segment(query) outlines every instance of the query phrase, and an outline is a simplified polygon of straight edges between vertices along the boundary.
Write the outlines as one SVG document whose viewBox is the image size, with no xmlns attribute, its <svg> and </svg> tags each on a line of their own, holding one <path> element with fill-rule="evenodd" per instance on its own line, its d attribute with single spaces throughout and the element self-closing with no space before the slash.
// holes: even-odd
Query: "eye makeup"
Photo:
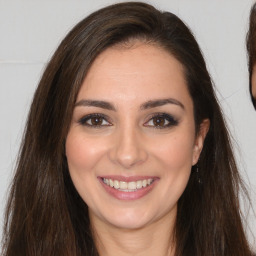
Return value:
<svg viewBox="0 0 256 256">
<path fill-rule="evenodd" d="M 112 126 L 112 124 L 107 116 L 103 114 L 99 113 L 94 113 L 86 115 L 79 119 L 78 123 L 82 125 L 82 126 L 86 126 L 90 128 L 100 128 L 108 126 Z"/>
<path fill-rule="evenodd" d="M 179 122 L 176 118 L 169 114 L 160 112 L 161 113 L 155 113 L 150 115 L 150 116 L 147 120 L 143 125 L 145 127 L 159 129 L 164 129 L 173 127 L 178 125 L 180 123 Z M 104 114 L 100 113 L 92 113 L 87 115 L 86 115 L 79 119 L 78 122 L 80 125 L 85 126 L 91 128 L 102 128 L 108 126 L 112 126 L 113 124 L 110 120 L 110 118 Z"/>
<path fill-rule="evenodd" d="M 162 129 L 169 128 L 175 126 L 176 126 L 179 124 L 178 120 L 171 115 L 166 113 L 155 113 L 151 115 L 149 120 L 143 126 L 150 127 L 158 129 Z"/>
</svg>

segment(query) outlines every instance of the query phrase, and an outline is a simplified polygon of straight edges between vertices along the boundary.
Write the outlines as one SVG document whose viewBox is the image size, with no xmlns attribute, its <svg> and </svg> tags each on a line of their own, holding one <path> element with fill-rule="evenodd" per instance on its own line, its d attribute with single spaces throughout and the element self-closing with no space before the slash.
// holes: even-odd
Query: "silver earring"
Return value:
<svg viewBox="0 0 256 256">
<path fill-rule="evenodd" d="M 198 184 L 202 185 L 203 184 L 201 176 L 199 172 L 199 169 L 198 162 L 195 167 L 196 168 L 195 173 L 196 171 L 196 179 L 198 183 Z"/>
</svg>

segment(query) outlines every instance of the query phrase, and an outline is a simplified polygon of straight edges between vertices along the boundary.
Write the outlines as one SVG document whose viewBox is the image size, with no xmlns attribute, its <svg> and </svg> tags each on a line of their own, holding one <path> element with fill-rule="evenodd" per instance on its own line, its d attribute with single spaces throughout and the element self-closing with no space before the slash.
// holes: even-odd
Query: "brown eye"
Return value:
<svg viewBox="0 0 256 256">
<path fill-rule="evenodd" d="M 94 127 L 98 128 L 107 126 L 111 126 L 112 125 L 108 120 L 108 119 L 105 115 L 99 114 L 90 114 L 80 119 L 79 122 L 82 125 L 90 127 Z"/>
<path fill-rule="evenodd" d="M 166 118 L 162 117 L 155 117 L 152 119 L 154 126 L 164 126 L 166 121 Z"/>
<path fill-rule="evenodd" d="M 102 125 L 103 121 L 103 118 L 101 117 L 92 117 L 91 120 L 91 125 L 96 125 L 94 126 Z"/>
<path fill-rule="evenodd" d="M 168 114 L 164 113 L 158 113 L 160 114 L 155 114 L 149 121 L 144 124 L 145 126 L 149 127 L 162 129 L 178 125 L 178 121 L 172 116 Z"/>
</svg>

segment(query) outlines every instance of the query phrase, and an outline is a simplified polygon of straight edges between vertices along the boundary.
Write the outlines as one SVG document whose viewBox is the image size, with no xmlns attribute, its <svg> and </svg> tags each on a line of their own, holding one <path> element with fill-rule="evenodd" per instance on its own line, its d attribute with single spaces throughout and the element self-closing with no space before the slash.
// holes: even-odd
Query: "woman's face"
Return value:
<svg viewBox="0 0 256 256">
<path fill-rule="evenodd" d="M 168 218 L 175 220 L 178 200 L 186 187 L 191 171 L 191 166 L 196 164 L 203 144 L 203 140 L 208 128 L 208 123 L 202 125 L 201 133 L 196 137 L 195 129 L 192 100 L 188 92 L 181 64 L 173 57 L 165 51 L 158 47 L 137 42 L 133 47 L 113 47 L 106 50 L 95 60 L 86 77 L 79 92 L 73 114 L 72 122 L 66 141 L 66 153 L 70 174 L 75 187 L 82 198 L 88 205 L 91 221 L 128 229 L 138 228 Z"/>
</svg>

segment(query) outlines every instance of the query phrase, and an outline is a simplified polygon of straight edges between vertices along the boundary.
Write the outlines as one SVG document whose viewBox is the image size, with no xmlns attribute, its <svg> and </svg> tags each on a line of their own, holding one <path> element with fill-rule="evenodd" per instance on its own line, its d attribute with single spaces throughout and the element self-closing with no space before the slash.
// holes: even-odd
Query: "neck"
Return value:
<svg viewBox="0 0 256 256">
<path fill-rule="evenodd" d="M 173 232 L 175 222 L 175 218 L 171 216 L 166 216 L 159 220 L 146 226 L 136 229 L 122 229 L 118 227 L 112 226 L 103 222 L 99 219 L 95 218 L 91 219 L 91 222 L 93 226 L 95 243 L 100 256 L 126 256 L 130 255 L 137 256 L 151 255 L 168 256 L 174 256 L 174 248 L 175 246 Z"/>
</svg>

